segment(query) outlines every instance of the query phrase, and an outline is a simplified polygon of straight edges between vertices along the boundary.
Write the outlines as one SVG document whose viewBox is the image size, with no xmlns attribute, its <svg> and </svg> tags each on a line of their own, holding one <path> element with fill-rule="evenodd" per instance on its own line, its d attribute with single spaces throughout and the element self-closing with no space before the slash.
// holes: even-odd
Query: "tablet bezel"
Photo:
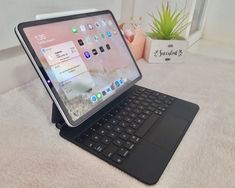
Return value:
<svg viewBox="0 0 235 188">
<path fill-rule="evenodd" d="M 138 81 L 143 77 L 132 54 L 118 26 L 117 22 L 115 18 L 110 10 L 99 11 L 95 12 L 79 14 L 75 15 L 60 17 L 41 20 L 26 22 L 20 23 L 15 29 L 16 34 L 20 42 L 29 58 L 31 62 L 52 99 L 53 100 L 68 126 L 73 127 L 79 126 L 79 125 L 97 112 L 104 107 L 109 103 L 131 87 Z M 128 84 L 125 85 L 119 90 L 100 104 L 89 111 L 83 115 L 75 121 L 72 120 L 64 104 L 55 88 L 52 83 L 48 83 L 49 77 L 43 67 L 28 39 L 24 31 L 24 28 L 29 27 L 46 24 L 77 19 L 93 16 L 103 15 L 101 14 L 110 14 L 112 17 L 118 29 L 122 39 L 138 71 L 140 76 Z"/>
</svg>

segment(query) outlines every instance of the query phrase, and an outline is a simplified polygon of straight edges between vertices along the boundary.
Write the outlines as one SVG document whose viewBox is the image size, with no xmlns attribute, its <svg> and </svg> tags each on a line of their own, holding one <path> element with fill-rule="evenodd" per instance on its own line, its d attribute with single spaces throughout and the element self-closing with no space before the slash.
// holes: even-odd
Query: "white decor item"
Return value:
<svg viewBox="0 0 235 188">
<path fill-rule="evenodd" d="M 150 63 L 183 63 L 184 61 L 185 54 L 187 50 L 188 45 L 188 41 L 184 40 L 154 40 L 149 37 L 148 36 L 146 40 L 144 58 Z"/>
</svg>

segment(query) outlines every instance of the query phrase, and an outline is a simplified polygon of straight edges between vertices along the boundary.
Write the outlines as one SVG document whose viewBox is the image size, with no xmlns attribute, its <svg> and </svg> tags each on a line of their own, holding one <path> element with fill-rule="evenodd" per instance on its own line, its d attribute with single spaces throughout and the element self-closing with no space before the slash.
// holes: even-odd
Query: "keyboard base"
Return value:
<svg viewBox="0 0 235 188">
<path fill-rule="evenodd" d="M 148 113 L 145 109 L 144 113 L 132 113 L 136 108 L 132 108 L 126 116 L 124 121 L 129 125 L 126 127 L 125 123 L 121 123 L 123 120 L 123 116 L 119 121 L 118 119 L 122 109 L 128 110 L 129 105 L 133 103 L 138 103 L 137 99 L 130 100 L 127 106 L 121 106 L 120 110 L 116 115 L 114 109 L 115 121 L 111 118 L 104 121 L 97 125 L 97 123 L 104 114 L 109 114 L 111 109 L 120 105 L 121 101 L 127 100 L 132 93 L 138 90 L 150 91 L 149 97 L 151 96 L 151 92 L 156 92 L 151 90 L 135 85 L 97 113 L 79 126 L 74 128 L 63 126 L 60 130 L 60 135 L 64 138 L 98 157 L 103 160 L 132 176 L 144 183 L 151 185 L 156 183 L 159 179 L 182 139 L 187 130 L 191 124 L 199 109 L 198 105 L 169 96 L 161 93 L 156 98 L 150 99 L 156 102 L 151 102 L 144 107 L 151 109 L 149 106 L 155 106 L 155 109 L 148 115 Z M 129 121 L 130 115 L 135 116 L 134 114 L 137 114 L 138 116 Z M 173 99 L 169 103 L 161 96 L 166 96 L 167 99 Z M 144 92 L 135 96 L 144 96 Z M 165 109 L 163 109 L 162 104 L 167 104 Z M 137 105 L 139 108 L 143 102 Z M 134 126 L 132 121 L 134 121 L 136 125 Z M 141 125 L 139 128 L 138 120 Z M 161 104 L 160 108 L 157 104 Z M 126 134 L 128 138 L 125 137 Z"/>
</svg>

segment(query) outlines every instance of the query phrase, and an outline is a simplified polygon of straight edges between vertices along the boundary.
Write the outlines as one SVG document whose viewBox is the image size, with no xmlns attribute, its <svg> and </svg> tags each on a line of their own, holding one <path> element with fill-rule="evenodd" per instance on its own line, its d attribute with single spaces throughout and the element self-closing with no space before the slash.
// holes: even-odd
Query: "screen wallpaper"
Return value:
<svg viewBox="0 0 235 188">
<path fill-rule="evenodd" d="M 24 31 L 43 67 L 50 78 L 47 82 L 51 82 L 54 86 L 73 121 L 77 120 L 83 115 L 105 100 L 126 84 L 132 81 L 138 77 L 139 73 L 122 39 L 115 23 L 110 14 L 104 14 L 102 15 L 94 16 L 46 24 L 24 28 Z"/>
</svg>

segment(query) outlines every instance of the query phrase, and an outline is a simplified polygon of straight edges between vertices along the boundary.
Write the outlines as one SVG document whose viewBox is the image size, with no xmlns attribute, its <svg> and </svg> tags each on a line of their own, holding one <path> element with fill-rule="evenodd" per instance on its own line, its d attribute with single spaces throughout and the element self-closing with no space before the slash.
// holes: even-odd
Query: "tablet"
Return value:
<svg viewBox="0 0 235 188">
<path fill-rule="evenodd" d="M 130 51 L 120 31 L 116 21 L 113 15 L 109 10 L 89 13 L 62 17 L 21 23 L 14 29 L 22 45 L 48 92 L 64 119 L 67 125 L 73 127 L 78 126 L 136 83 L 142 76 Z"/>
</svg>

